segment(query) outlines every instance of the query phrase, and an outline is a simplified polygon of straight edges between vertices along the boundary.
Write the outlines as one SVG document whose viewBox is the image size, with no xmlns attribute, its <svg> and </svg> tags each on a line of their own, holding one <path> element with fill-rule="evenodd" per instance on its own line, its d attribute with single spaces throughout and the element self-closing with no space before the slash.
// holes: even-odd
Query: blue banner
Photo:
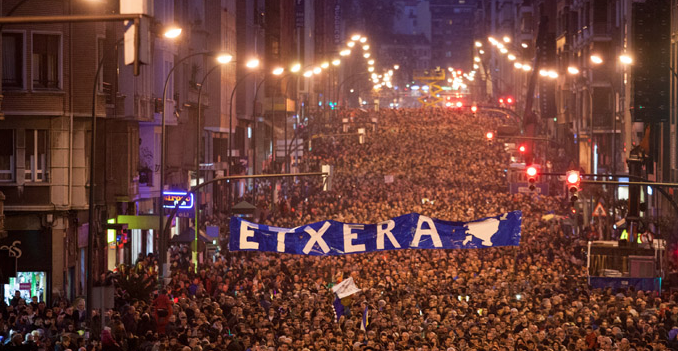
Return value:
<svg viewBox="0 0 678 351">
<path fill-rule="evenodd" d="M 520 242 L 522 213 L 518 210 L 498 216 L 485 218 L 469 222 L 455 222 L 436 219 L 414 213 L 404 215 L 376 224 L 351 224 L 330 220 L 309 224 L 294 228 L 283 228 L 253 223 L 233 216 L 230 222 L 230 235 L 229 250 L 234 251 L 244 250 L 320 256 L 331 255 L 338 255 L 400 249 L 467 249 L 506 246 L 518 246 Z"/>
</svg>

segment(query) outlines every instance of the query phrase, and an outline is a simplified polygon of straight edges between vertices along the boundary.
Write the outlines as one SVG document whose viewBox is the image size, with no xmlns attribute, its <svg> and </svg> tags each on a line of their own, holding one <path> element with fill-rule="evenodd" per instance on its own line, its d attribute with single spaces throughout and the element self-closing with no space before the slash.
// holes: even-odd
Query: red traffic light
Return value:
<svg viewBox="0 0 678 351">
<path fill-rule="evenodd" d="M 456 107 L 460 108 L 463 107 L 463 103 L 461 101 L 457 101 L 459 102 L 456 102 Z"/>
<path fill-rule="evenodd" d="M 526 151 L 526 147 L 523 145 L 522 144 L 519 148 L 519 150 L 522 154 L 523 153 Z"/>
<path fill-rule="evenodd" d="M 570 202 L 573 203 L 577 201 L 578 197 L 579 186 L 581 178 L 580 173 L 574 170 L 571 170 L 566 172 L 566 181 L 569 193 L 570 193 Z"/>
<path fill-rule="evenodd" d="M 513 102 L 513 101 L 512 97 L 508 97 L 506 100 L 508 104 L 512 104 Z"/>
<path fill-rule="evenodd" d="M 569 185 L 576 185 L 579 183 L 580 179 L 580 175 L 578 171 L 568 171 L 566 175 L 566 180 Z"/>
<path fill-rule="evenodd" d="M 486 136 L 489 140 L 493 139 L 494 136 L 492 132 L 487 132 Z"/>
<path fill-rule="evenodd" d="M 503 98 L 499 98 L 499 103 L 502 104 L 504 103 L 504 99 Z"/>
<path fill-rule="evenodd" d="M 536 187 L 536 178 L 538 171 L 536 167 L 534 166 L 529 166 L 526 170 L 527 177 L 528 183 L 528 187 L 530 191 L 535 191 Z"/>
<path fill-rule="evenodd" d="M 535 177 L 537 174 L 537 168 L 533 166 L 531 166 L 527 168 L 526 172 L 529 177 Z"/>
<path fill-rule="evenodd" d="M 478 109 L 477 106 L 472 106 L 471 109 L 472 112 L 475 113 L 476 113 Z"/>
</svg>

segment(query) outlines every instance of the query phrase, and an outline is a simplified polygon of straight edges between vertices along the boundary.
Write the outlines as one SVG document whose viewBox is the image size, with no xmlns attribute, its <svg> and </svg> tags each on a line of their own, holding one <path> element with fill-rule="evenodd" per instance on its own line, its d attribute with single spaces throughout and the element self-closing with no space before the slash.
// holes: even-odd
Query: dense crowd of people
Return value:
<svg viewBox="0 0 678 351">
<path fill-rule="evenodd" d="M 188 247 L 176 247 L 172 253 L 172 275 L 165 289 L 148 299 L 130 296 L 119 301 L 116 308 L 85 329 L 86 313 L 82 299 L 71 305 L 63 301 L 48 307 L 42 302 L 14 299 L 0 309 L 1 350 L 149 350 L 154 351 L 261 350 L 455 350 L 459 351 L 554 350 L 651 350 L 678 349 L 678 296 L 639 291 L 592 290 L 586 285 L 585 263 L 573 252 L 579 238 L 563 230 L 557 221 L 544 221 L 542 215 L 568 211 L 560 198 L 530 194 L 508 194 L 505 171 L 509 159 L 500 143 L 488 143 L 484 133 L 497 127 L 499 119 L 444 109 L 395 109 L 355 116 L 355 122 L 370 123 L 375 116 L 378 127 L 361 144 L 355 136 L 331 136 L 315 139 L 309 161 L 335 165 L 332 189 L 324 192 L 319 181 L 308 178 L 284 185 L 273 207 L 269 195 L 257 196 L 257 222 L 289 228 L 326 219 L 355 223 L 374 223 L 413 211 L 444 220 L 466 221 L 516 210 L 523 211 L 521 246 L 467 250 L 403 250 L 329 257 L 283 255 L 274 253 L 230 252 L 225 250 L 192 273 Z M 331 287 L 351 276 L 362 291 L 342 301 L 346 314 L 335 320 Z M 151 256 L 138 259 L 132 271 L 151 282 L 158 262 Z"/>
</svg>

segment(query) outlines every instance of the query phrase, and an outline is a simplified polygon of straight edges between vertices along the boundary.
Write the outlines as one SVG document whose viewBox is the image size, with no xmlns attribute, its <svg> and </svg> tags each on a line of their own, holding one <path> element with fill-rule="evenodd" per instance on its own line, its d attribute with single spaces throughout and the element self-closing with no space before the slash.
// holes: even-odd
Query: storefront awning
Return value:
<svg viewBox="0 0 678 351">
<path fill-rule="evenodd" d="M 158 230 L 159 226 L 159 220 L 158 216 L 152 215 L 118 215 L 117 220 L 117 224 L 127 224 L 127 229 L 135 229 L 150 230 L 148 229 Z"/>
</svg>

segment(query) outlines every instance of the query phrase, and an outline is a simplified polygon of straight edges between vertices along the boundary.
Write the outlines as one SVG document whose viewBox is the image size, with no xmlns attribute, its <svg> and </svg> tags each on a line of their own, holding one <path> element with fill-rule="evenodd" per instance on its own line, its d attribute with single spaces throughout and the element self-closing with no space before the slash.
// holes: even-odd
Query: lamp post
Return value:
<svg viewBox="0 0 678 351">
<path fill-rule="evenodd" d="M 612 143 L 613 163 L 613 173 L 617 173 L 617 157 L 616 136 L 617 132 L 616 128 L 617 116 L 617 112 L 616 95 L 620 93 L 616 88 L 615 84 L 608 74 L 606 72 L 605 77 L 608 82 L 609 83 L 613 93 L 613 102 L 614 106 L 613 117 L 613 139 Z M 623 54 L 618 57 L 620 63 L 624 68 L 629 65 L 632 64 L 633 60 L 629 55 Z M 603 59 L 597 55 L 592 55 L 591 60 L 594 64 L 599 65 L 603 63 Z M 622 99 L 620 94 L 620 105 L 623 105 L 624 100 Z"/>
<path fill-rule="evenodd" d="M 612 174 L 616 174 L 617 170 L 617 130 L 617 109 L 616 96 L 618 92 L 614 83 L 608 74 L 604 75 L 609 84 L 613 95 L 613 125 L 612 148 L 611 152 L 612 154 Z M 590 173 L 596 173 L 594 159 L 594 139 L 593 122 L 592 93 L 591 88 L 587 89 L 586 90 L 589 96 L 589 123 L 590 145 Z M 633 62 L 632 58 L 625 54 L 619 56 L 619 62 L 625 67 Z M 595 54 L 590 56 L 590 61 L 595 65 L 601 65 L 604 61 L 601 56 Z M 575 67 L 568 67 L 567 72 L 572 75 L 576 75 L 579 74 L 579 69 Z M 616 218 L 616 211 L 614 207 L 614 202 L 617 196 L 617 190 L 615 186 L 614 190 L 613 201 L 613 218 Z M 623 110 L 624 101 L 620 95 L 620 104 Z M 591 209 L 593 205 L 593 199 L 591 199 Z"/>
<path fill-rule="evenodd" d="M 206 72 L 200 84 L 198 94 L 198 107 L 196 123 L 196 151 L 195 160 L 196 182 L 196 187 L 200 182 L 200 161 L 201 139 L 201 125 L 202 103 L 202 93 L 205 82 L 208 76 L 218 68 L 220 68 L 224 65 L 232 61 L 232 56 L 225 54 L 217 57 L 218 65 L 216 65 Z M 195 229 L 194 248 L 192 256 L 193 261 L 196 265 L 196 272 L 197 270 L 197 263 L 198 241 L 200 220 L 199 204 L 200 202 L 199 191 L 196 191 L 195 196 L 195 201 L 194 205 L 195 215 L 194 223 Z"/>
<path fill-rule="evenodd" d="M 92 94 L 91 135 L 90 144 L 90 158 L 89 171 L 90 175 L 89 194 L 89 206 L 88 213 L 89 217 L 88 232 L 86 273 L 87 271 L 86 286 L 86 298 L 87 318 L 91 323 L 92 313 L 93 273 L 93 247 L 96 227 L 95 224 L 95 196 L 94 187 L 95 183 L 96 147 L 96 101 L 99 79 L 105 56 L 99 60 L 94 80 Z M 122 43 L 124 39 L 120 39 L 113 45 L 116 47 Z"/>
<path fill-rule="evenodd" d="M 264 82 L 271 76 L 266 76 L 256 85 L 255 94 L 254 94 L 252 110 L 253 129 L 253 173 L 257 175 L 256 167 L 257 161 L 257 157 L 256 153 L 257 149 L 256 141 L 257 129 L 256 104 L 258 96 L 259 91 Z M 271 72 L 272 76 L 280 76 L 284 72 L 284 68 L 278 67 Z M 253 188 L 256 181 L 256 177 L 253 180 Z"/>
<path fill-rule="evenodd" d="M 341 89 L 345 83 L 346 83 L 354 78 L 364 75 L 368 75 L 372 72 L 360 72 L 347 76 L 344 80 L 340 82 L 337 88 L 337 99 L 338 103 L 341 99 L 340 93 L 341 95 Z"/>
<path fill-rule="evenodd" d="M 228 149 L 227 172 L 227 176 L 230 176 L 231 161 L 233 144 L 232 140 L 234 134 L 232 128 L 233 120 L 232 116 L 233 112 L 233 100 L 236 91 L 239 85 L 249 76 L 256 71 L 251 71 L 247 73 L 236 82 L 230 96 L 229 105 L 229 134 Z M 246 67 L 253 69 L 259 66 L 259 59 L 251 59 L 246 63 Z M 229 192 L 233 191 L 232 190 L 232 186 L 229 181 Z M 229 193 L 229 199 L 231 196 Z"/>
<path fill-rule="evenodd" d="M 160 267 L 159 278 L 159 286 L 163 287 L 164 270 L 167 263 L 167 237 L 164 226 L 164 184 L 165 180 L 164 177 L 166 153 L 165 151 L 166 145 L 166 137 L 165 133 L 166 121 L 166 100 L 167 90 L 170 78 L 178 65 L 188 59 L 200 55 L 214 55 L 214 52 L 206 51 L 187 55 L 175 63 L 168 73 L 165 80 L 163 89 L 162 106 L 161 132 L 160 169 L 159 197 L 158 199 L 159 235 L 158 246 Z"/>
<path fill-rule="evenodd" d="M 618 154 L 617 141 L 617 120 L 618 114 L 616 100 L 616 95 L 620 94 L 620 104 L 623 112 L 624 110 L 624 99 L 616 87 L 613 81 L 606 71 L 605 78 L 609 83 L 613 93 L 613 102 L 614 106 L 613 117 L 612 153 L 613 169 L 610 173 L 615 174 L 617 173 L 617 158 Z M 619 62 L 624 69 L 629 65 L 633 63 L 633 59 L 627 54 L 623 54 L 618 57 Z M 603 63 L 603 59 L 597 55 L 591 55 L 591 60 L 594 64 L 599 65 Z M 612 207 L 613 209 L 613 219 L 616 220 L 616 212 L 614 204 L 617 197 L 617 187 L 614 188 L 613 203 Z"/>
<path fill-rule="evenodd" d="M 91 134 L 90 143 L 90 162 L 89 166 L 90 180 L 89 206 L 88 213 L 88 232 L 86 274 L 87 272 L 86 285 L 86 299 L 87 319 L 91 323 L 92 313 L 93 275 L 93 247 L 96 227 L 95 223 L 96 219 L 95 209 L 95 179 L 96 157 L 96 100 L 100 74 L 103 66 L 105 55 L 99 60 L 94 80 L 92 94 Z M 181 33 L 181 28 L 170 26 L 163 29 L 163 37 L 170 39 L 176 39 Z M 114 43 L 113 47 L 117 49 L 118 46 L 123 43 L 124 38 L 120 38 Z M 11 10 L 14 11 L 18 5 Z"/>
</svg>

